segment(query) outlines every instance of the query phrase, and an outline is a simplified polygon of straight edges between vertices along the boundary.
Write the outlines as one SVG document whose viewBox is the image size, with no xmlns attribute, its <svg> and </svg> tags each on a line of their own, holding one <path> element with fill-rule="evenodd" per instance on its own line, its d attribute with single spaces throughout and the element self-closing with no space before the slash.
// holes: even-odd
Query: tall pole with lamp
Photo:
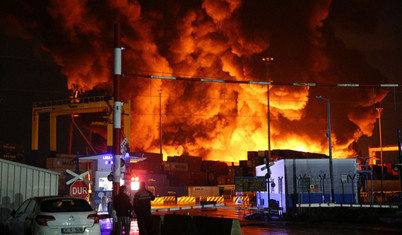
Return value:
<svg viewBox="0 0 402 235">
<path fill-rule="evenodd" d="M 330 180 L 330 200 L 333 204 L 334 202 L 334 189 L 333 170 L 332 153 L 332 149 L 331 130 L 331 126 L 330 107 L 330 102 L 329 98 L 325 98 L 321 96 L 316 96 L 317 99 L 327 100 L 327 108 L 328 126 L 328 130 L 327 135 L 329 143 L 329 162 Z"/>
<path fill-rule="evenodd" d="M 383 108 L 379 107 L 376 108 L 376 109 L 378 113 L 379 123 L 379 130 L 380 148 L 380 152 L 381 170 L 381 190 L 382 204 L 384 201 L 383 182 L 384 174 L 383 156 L 382 136 L 381 116 Z"/>
<path fill-rule="evenodd" d="M 160 121 L 159 119 L 160 123 L 159 123 L 160 125 L 159 129 L 160 139 L 160 153 L 162 156 L 163 158 L 162 147 L 162 99 L 161 101 L 162 93 L 162 89 L 160 89 L 158 90 L 159 94 L 160 108 L 159 112 L 160 110 L 159 116 L 160 114 Z"/>
<path fill-rule="evenodd" d="M 267 88 L 267 114 L 268 134 L 268 152 L 266 156 L 266 166 L 265 166 L 267 171 L 266 175 L 267 183 L 267 190 L 268 202 L 267 201 L 268 208 L 268 212 L 270 208 L 270 175 L 271 177 L 269 165 L 271 157 L 271 148 L 270 121 L 271 123 L 270 116 L 270 95 L 269 91 L 270 85 L 269 87 L 270 82 L 269 77 L 269 67 L 270 63 L 275 59 L 271 57 L 262 58 L 262 59 L 266 64 L 266 69 L 267 83 L 268 81 Z"/>
</svg>

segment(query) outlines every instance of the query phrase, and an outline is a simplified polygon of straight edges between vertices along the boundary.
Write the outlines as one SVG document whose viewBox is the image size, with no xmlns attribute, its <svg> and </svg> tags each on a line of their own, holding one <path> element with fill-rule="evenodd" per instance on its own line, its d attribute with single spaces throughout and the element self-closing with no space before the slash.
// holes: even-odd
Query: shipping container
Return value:
<svg viewBox="0 0 402 235">
<path fill-rule="evenodd" d="M 201 171 L 202 158 L 201 157 L 189 156 L 184 155 L 180 156 L 168 156 L 167 161 L 168 162 L 183 162 L 188 163 L 188 170 L 191 171 Z"/>
<path fill-rule="evenodd" d="M 46 159 L 46 165 L 47 169 L 52 168 L 57 168 L 66 169 L 75 170 L 76 166 L 76 164 L 73 157 L 60 157 L 50 158 L 50 157 Z M 86 165 L 85 163 L 80 163 L 80 168 L 81 168 L 85 169 Z"/>
<path fill-rule="evenodd" d="M 177 197 L 186 196 L 188 195 L 188 188 L 185 186 L 147 186 L 146 188 L 153 193 L 156 197 L 169 196 L 173 196 Z"/>
<path fill-rule="evenodd" d="M 170 171 L 168 174 L 168 179 L 171 187 L 172 186 L 188 186 L 203 185 L 207 185 L 207 173 L 205 172 L 192 172 Z"/>
<path fill-rule="evenodd" d="M 188 163 L 184 162 L 165 162 L 164 165 L 164 170 L 167 171 L 188 171 Z"/>
<path fill-rule="evenodd" d="M 1 158 L 12 161 L 23 163 L 27 162 L 26 161 L 24 153 L 24 148 L 22 144 L 15 144 L 0 142 L 0 158 Z"/>
<path fill-rule="evenodd" d="M 58 195 L 59 177 L 60 173 L 11 161 L 0 159 L 0 212 L 1 217 L 0 224 L 5 223 L 11 210 L 16 209 L 22 202 L 31 197 L 38 196 Z"/>
<path fill-rule="evenodd" d="M 217 186 L 189 186 L 188 189 L 188 196 L 193 196 L 197 198 L 198 198 L 201 196 L 220 196 L 219 191 L 219 187 Z"/>
<path fill-rule="evenodd" d="M 155 171 L 159 171 L 163 169 L 163 164 L 162 166 L 163 158 L 161 154 L 151 153 L 143 153 L 146 158 L 145 160 L 141 161 L 131 165 L 132 168 L 138 170 Z M 134 155 L 140 156 L 143 154 L 137 153 Z"/>
<path fill-rule="evenodd" d="M 233 198 L 233 197 L 235 194 L 235 185 L 233 184 L 227 184 L 223 185 L 218 185 L 219 190 L 219 194 L 223 196 L 225 197 L 223 198 Z"/>
<path fill-rule="evenodd" d="M 140 176 L 140 181 L 144 181 L 147 187 L 148 186 L 167 186 L 168 184 L 167 175 L 165 174 L 144 174 L 141 178 Z"/>
</svg>

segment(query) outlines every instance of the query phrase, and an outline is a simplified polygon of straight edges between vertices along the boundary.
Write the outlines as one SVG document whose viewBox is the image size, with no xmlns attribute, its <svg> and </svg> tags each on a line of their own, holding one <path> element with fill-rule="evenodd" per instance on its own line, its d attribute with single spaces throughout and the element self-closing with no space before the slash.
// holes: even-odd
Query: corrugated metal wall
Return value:
<svg viewBox="0 0 402 235">
<path fill-rule="evenodd" d="M 16 209 L 25 199 L 32 197 L 37 196 L 58 195 L 58 185 L 60 173 L 44 169 L 10 161 L 2 159 L 0 159 L 0 208 Z"/>
</svg>

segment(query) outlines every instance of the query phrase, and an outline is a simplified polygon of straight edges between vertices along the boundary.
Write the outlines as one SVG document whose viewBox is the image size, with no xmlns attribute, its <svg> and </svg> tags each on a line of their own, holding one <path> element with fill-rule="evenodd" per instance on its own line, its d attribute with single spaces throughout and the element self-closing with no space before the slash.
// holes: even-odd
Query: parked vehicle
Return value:
<svg viewBox="0 0 402 235">
<path fill-rule="evenodd" d="M 31 235 L 54 234 L 83 234 L 87 235 L 94 234 L 100 235 L 99 215 L 93 209 L 85 199 L 76 197 L 66 196 L 48 196 L 44 197 L 35 197 L 28 199 L 21 204 L 18 209 L 11 212 L 11 217 L 8 219 L 7 224 L 8 234 L 14 234 L 18 235 L 27 234 Z"/>
</svg>

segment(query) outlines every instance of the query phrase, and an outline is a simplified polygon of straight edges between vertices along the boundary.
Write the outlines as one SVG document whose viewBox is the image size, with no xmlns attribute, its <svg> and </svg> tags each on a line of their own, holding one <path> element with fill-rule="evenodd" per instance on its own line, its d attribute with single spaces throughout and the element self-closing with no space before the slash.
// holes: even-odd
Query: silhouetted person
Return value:
<svg viewBox="0 0 402 235">
<path fill-rule="evenodd" d="M 124 230 L 126 235 L 130 234 L 131 215 L 132 207 L 129 197 L 126 193 L 127 193 L 127 189 L 125 185 L 121 186 L 119 190 L 119 194 L 114 197 L 113 202 L 113 206 L 116 212 L 117 220 L 117 234 L 120 235 L 122 234 L 122 229 L 124 226 Z"/>
<path fill-rule="evenodd" d="M 145 182 L 140 182 L 140 189 L 136 192 L 134 196 L 133 203 L 134 212 L 136 213 L 139 230 L 139 234 L 142 235 L 148 235 L 152 234 L 152 224 L 151 205 L 151 201 L 155 199 L 155 196 L 149 191 L 145 189 Z"/>
</svg>

